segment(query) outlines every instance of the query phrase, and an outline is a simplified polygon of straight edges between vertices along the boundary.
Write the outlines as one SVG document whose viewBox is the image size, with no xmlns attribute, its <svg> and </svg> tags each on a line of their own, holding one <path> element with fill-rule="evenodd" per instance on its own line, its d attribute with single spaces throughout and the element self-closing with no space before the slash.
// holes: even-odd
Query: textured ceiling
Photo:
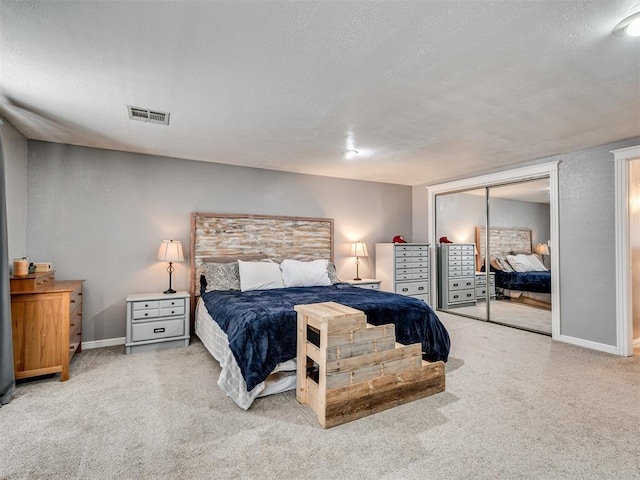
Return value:
<svg viewBox="0 0 640 480">
<path fill-rule="evenodd" d="M 554 154 L 576 150 L 640 135 L 640 40 L 610 34 L 623 17 L 640 10 L 640 0 L 576 1 L 297 1 L 224 2 L 90 1 L 41 2 L 0 0 L 0 111 L 26 138 L 238 165 L 409 185 L 438 182 Z M 169 126 L 129 121 L 126 105 L 151 108 L 171 113 Z M 343 158 L 346 148 L 355 148 L 361 154 L 351 161 Z"/>
</svg>

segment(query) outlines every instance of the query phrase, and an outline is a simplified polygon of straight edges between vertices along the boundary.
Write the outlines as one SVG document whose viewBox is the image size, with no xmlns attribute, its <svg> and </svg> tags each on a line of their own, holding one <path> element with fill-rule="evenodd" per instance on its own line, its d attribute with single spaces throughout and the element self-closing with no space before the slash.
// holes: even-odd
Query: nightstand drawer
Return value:
<svg viewBox="0 0 640 480">
<path fill-rule="evenodd" d="M 154 301 L 133 302 L 133 310 L 155 309 L 159 308 L 160 304 L 160 302 L 156 300 Z"/>
<path fill-rule="evenodd" d="M 180 315 L 184 315 L 185 311 L 184 306 L 179 307 L 161 308 L 159 312 L 160 312 L 160 317 L 167 317 Z"/>
<path fill-rule="evenodd" d="M 184 335 L 184 319 L 179 319 L 165 320 L 153 322 L 138 323 L 132 326 L 132 342 L 157 339 Z"/>
<path fill-rule="evenodd" d="M 162 309 L 180 307 L 184 308 L 185 303 L 185 299 L 172 299 L 170 300 L 161 300 L 159 303 L 159 308 Z"/>
<path fill-rule="evenodd" d="M 155 318 L 159 316 L 159 310 L 157 307 L 154 309 L 149 309 L 139 310 L 135 309 L 135 305 L 134 303 L 133 316 L 133 320 L 148 319 Z"/>
</svg>

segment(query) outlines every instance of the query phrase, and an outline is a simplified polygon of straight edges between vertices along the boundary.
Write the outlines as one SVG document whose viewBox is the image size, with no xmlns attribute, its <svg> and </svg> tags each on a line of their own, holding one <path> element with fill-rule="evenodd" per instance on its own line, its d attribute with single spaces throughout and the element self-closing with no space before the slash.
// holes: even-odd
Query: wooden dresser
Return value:
<svg viewBox="0 0 640 480">
<path fill-rule="evenodd" d="M 74 354 L 81 351 L 82 329 L 82 289 L 84 280 L 56 281 L 53 271 L 10 278 L 14 370 L 16 379 L 61 372 L 61 381 L 69 380 L 69 363 Z"/>
</svg>

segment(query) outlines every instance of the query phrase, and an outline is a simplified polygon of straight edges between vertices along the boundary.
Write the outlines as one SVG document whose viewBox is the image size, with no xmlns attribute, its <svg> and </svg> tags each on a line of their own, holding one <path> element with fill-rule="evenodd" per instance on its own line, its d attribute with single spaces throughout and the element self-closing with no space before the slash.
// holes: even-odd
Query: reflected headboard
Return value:
<svg viewBox="0 0 640 480">
<path fill-rule="evenodd" d="M 203 261 L 207 257 L 238 257 L 261 254 L 272 260 L 279 262 L 287 258 L 305 261 L 317 259 L 327 259 L 333 262 L 333 219 L 327 218 L 296 217 L 238 214 L 196 213 L 191 214 L 191 286 L 192 306 L 195 305 L 195 297 L 199 295 Z"/>
<path fill-rule="evenodd" d="M 489 229 L 489 245 L 490 255 L 494 255 L 498 253 L 505 255 L 522 253 L 527 254 L 532 254 L 532 232 L 530 228 L 505 228 L 493 227 Z M 485 241 L 485 226 L 476 226 L 476 243 L 479 253 L 476 260 L 476 271 L 479 271 L 484 263 Z"/>
</svg>

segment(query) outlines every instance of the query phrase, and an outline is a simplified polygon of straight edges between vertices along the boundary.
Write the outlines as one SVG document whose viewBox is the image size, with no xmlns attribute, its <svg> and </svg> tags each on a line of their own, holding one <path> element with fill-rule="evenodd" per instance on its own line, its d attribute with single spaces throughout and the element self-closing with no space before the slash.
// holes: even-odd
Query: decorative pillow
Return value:
<svg viewBox="0 0 640 480">
<path fill-rule="evenodd" d="M 328 261 L 320 259 L 307 262 L 289 259 L 285 259 L 280 265 L 282 273 L 282 279 L 285 287 L 327 286 L 331 284 L 328 274 Z"/>
<path fill-rule="evenodd" d="M 327 272 L 329 279 L 332 284 L 341 283 L 340 279 L 338 278 L 336 269 L 335 265 L 331 262 L 327 262 Z"/>
<path fill-rule="evenodd" d="M 516 255 L 508 255 L 507 258 L 508 263 L 511 265 L 516 272 L 523 272 L 536 271 L 534 266 L 530 262 L 527 255 L 521 254 Z"/>
<path fill-rule="evenodd" d="M 220 290 L 240 290 L 240 279 L 238 262 L 231 263 L 205 263 L 203 267 L 203 272 L 206 282 L 205 292 Z"/>
<path fill-rule="evenodd" d="M 249 262 L 240 260 L 238 261 L 240 280 L 240 287 L 241 291 L 262 290 L 280 288 L 284 288 L 280 265 L 274 262 L 262 261 L 257 261 Z"/>
<path fill-rule="evenodd" d="M 532 265 L 535 269 L 534 271 L 548 271 L 548 270 L 545 266 L 540 260 L 537 255 L 533 254 L 529 255 L 526 255 L 526 256 L 528 260 Z"/>
<path fill-rule="evenodd" d="M 495 255 L 493 258 L 492 262 L 495 262 L 494 261 L 500 266 L 499 270 L 501 270 L 505 272 L 510 272 L 508 273 L 514 272 L 514 270 L 509 263 L 503 256 L 499 255 Z"/>
<path fill-rule="evenodd" d="M 494 270 L 502 271 L 503 270 L 499 263 L 498 264 L 498 260 L 494 258 L 494 259 L 491 260 L 490 265 Z"/>
</svg>

